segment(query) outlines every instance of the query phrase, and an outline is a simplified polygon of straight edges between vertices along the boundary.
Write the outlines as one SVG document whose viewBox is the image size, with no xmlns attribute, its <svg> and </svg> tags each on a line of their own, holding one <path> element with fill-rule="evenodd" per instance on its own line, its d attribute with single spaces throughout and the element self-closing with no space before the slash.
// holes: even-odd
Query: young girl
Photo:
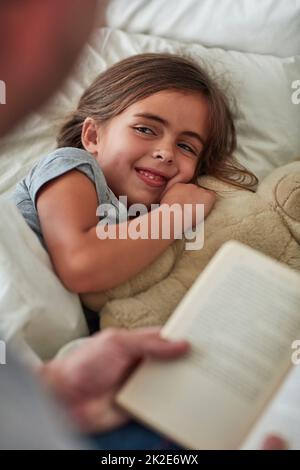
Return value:
<svg viewBox="0 0 300 470">
<path fill-rule="evenodd" d="M 128 204 L 143 203 L 149 208 L 154 203 L 161 205 L 155 210 L 162 219 L 166 207 L 174 204 L 204 204 L 206 216 L 213 207 L 214 194 L 196 185 L 196 176 L 203 174 L 213 175 L 240 186 L 249 187 L 257 182 L 255 177 L 235 162 L 232 156 L 236 143 L 234 124 L 225 96 L 205 72 L 191 62 L 178 56 L 166 54 L 142 54 L 121 61 L 100 75 L 84 93 L 77 108 L 61 129 L 58 138 L 58 149 L 40 160 L 27 177 L 17 185 L 14 195 L 14 201 L 30 226 L 35 232 L 49 253 L 57 274 L 68 289 L 77 293 L 102 291 L 117 286 L 135 275 L 161 254 L 172 242 L 175 236 L 175 222 L 171 220 L 171 237 L 165 240 L 160 233 L 159 239 L 133 239 L 129 237 L 101 240 L 97 237 L 96 228 L 100 218 L 96 216 L 97 207 L 103 203 L 119 207 L 117 197 L 127 196 Z M 153 210 L 139 217 L 140 222 L 149 222 L 150 232 Z M 126 231 L 130 231 L 131 220 L 119 222 Z M 195 210 L 191 223 L 195 224 Z"/>
</svg>

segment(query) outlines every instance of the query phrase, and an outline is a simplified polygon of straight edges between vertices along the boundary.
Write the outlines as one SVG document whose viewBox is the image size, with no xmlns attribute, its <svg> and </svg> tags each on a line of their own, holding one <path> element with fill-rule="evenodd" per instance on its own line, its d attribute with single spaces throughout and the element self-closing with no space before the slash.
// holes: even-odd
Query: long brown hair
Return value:
<svg viewBox="0 0 300 470">
<path fill-rule="evenodd" d="M 76 109 L 67 119 L 60 131 L 57 139 L 58 147 L 72 147 L 83 148 L 81 138 L 82 124 L 87 117 L 92 117 L 99 123 L 104 123 L 118 115 L 131 105 L 155 93 L 165 90 L 196 91 L 201 93 L 207 98 L 209 109 L 208 136 L 200 156 L 195 176 L 210 175 L 239 187 L 251 189 L 257 182 L 257 178 L 234 159 L 233 154 L 236 148 L 236 134 L 233 119 L 227 97 L 217 84 L 204 69 L 191 61 L 178 55 L 155 53 L 147 53 L 130 57 L 117 63 L 99 75 L 83 94 Z"/>
</svg>

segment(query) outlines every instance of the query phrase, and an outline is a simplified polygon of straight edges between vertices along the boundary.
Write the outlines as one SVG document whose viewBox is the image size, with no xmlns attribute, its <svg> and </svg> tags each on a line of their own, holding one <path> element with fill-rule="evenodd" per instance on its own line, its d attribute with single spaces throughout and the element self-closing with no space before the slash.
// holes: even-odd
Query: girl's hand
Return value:
<svg viewBox="0 0 300 470">
<path fill-rule="evenodd" d="M 180 204 L 183 210 L 185 204 L 192 205 L 192 226 L 194 227 L 196 224 L 196 204 L 204 204 L 204 218 L 208 215 L 212 209 L 214 205 L 216 197 L 214 192 L 204 189 L 194 184 L 176 183 L 169 188 L 166 192 L 164 192 L 160 202 L 163 204 L 171 205 L 174 204 Z"/>
</svg>

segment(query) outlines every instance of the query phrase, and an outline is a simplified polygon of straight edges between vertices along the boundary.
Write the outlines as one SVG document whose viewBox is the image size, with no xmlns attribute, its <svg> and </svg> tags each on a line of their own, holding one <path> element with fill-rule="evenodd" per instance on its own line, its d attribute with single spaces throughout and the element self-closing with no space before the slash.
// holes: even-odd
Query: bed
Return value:
<svg viewBox="0 0 300 470">
<path fill-rule="evenodd" d="M 98 0 L 106 5 L 106 14 L 96 19 L 98 24 L 68 80 L 44 108 L 34 113 L 13 132 L 0 142 L 0 215 L 1 219 L 0 248 L 0 328 L 5 339 L 21 351 L 23 357 L 33 363 L 53 357 L 62 346 L 72 340 L 87 334 L 78 297 L 65 290 L 54 274 L 48 257 L 17 212 L 7 201 L 7 197 L 16 183 L 27 173 L 37 159 L 54 148 L 56 131 L 66 113 L 74 108 L 82 92 L 99 73 L 120 59 L 142 52 L 171 52 L 184 55 L 209 68 L 230 97 L 237 130 L 238 142 L 236 157 L 261 179 L 274 168 L 300 157 L 300 0 L 182 0 L 110 0 Z"/>
</svg>

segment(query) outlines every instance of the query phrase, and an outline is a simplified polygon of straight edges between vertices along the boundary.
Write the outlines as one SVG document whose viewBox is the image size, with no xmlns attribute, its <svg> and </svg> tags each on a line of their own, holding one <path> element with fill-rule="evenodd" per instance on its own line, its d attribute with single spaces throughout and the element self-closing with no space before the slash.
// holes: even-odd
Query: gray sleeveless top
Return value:
<svg viewBox="0 0 300 470">
<path fill-rule="evenodd" d="M 117 220 L 119 220 L 120 208 L 120 203 L 108 186 L 104 175 L 98 163 L 94 157 L 85 150 L 69 147 L 57 149 L 39 160 L 26 177 L 18 183 L 11 197 L 13 201 L 22 214 L 28 224 L 38 237 L 44 247 L 45 247 L 43 236 L 36 207 L 36 197 L 38 192 L 45 184 L 71 170 L 78 170 L 85 174 L 94 183 L 96 190 L 99 204 L 110 204 L 114 206 L 117 216 Z"/>
</svg>

